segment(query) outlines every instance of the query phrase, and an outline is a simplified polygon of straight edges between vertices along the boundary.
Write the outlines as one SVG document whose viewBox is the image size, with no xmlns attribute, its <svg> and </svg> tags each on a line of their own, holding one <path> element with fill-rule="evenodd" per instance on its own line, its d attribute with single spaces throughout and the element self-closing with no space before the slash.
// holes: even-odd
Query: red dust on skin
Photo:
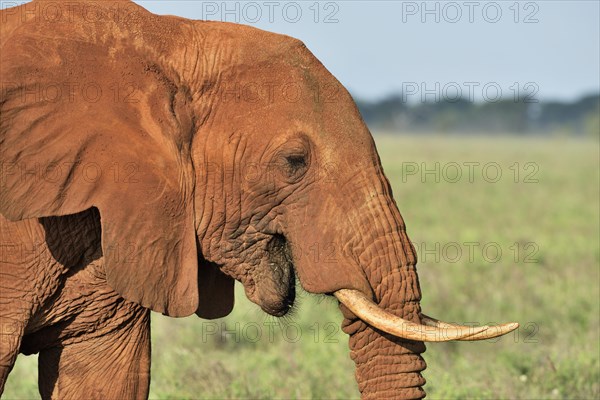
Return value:
<svg viewBox="0 0 600 400">
<path fill-rule="evenodd" d="M 419 324 L 421 294 L 416 269 L 416 256 L 383 170 L 371 135 L 348 92 L 299 40 L 236 24 L 198 21 L 152 14 L 129 1 L 84 1 L 98 11 L 93 23 L 75 11 L 68 23 L 36 19 L 26 8 L 40 6 L 43 0 L 0 11 L 1 82 L 12 82 L 1 94 L 0 144 L 3 164 L 25 166 L 68 165 L 46 180 L 43 175 L 3 173 L 0 194 L 0 241 L 31 249 L 31 243 L 44 243 L 34 260 L 16 253 L 0 261 L 0 275 L 9 289 L 0 291 L 0 332 L 10 332 L 0 350 L 0 393 L 19 351 L 40 353 L 40 391 L 43 397 L 147 398 L 150 360 L 149 309 L 177 318 L 195 313 L 204 318 L 225 317 L 233 308 L 233 282 L 240 280 L 248 298 L 270 314 L 281 317 L 291 308 L 295 295 L 295 277 L 308 292 L 331 294 L 341 289 L 358 290 L 389 313 Z M 362 398 L 423 398 L 424 343 L 392 337 L 366 324 L 342 305 L 344 331 L 350 335 L 350 349 Z M 92 83 L 106 94 L 116 87 L 134 88 L 130 96 L 68 96 L 52 101 L 31 94 L 42 89 L 74 80 L 80 87 Z M 315 245 L 332 247 L 336 254 L 326 262 L 302 256 L 302 250 Z M 115 179 L 114 166 L 134 165 L 134 176 Z M 100 172 L 94 179 L 81 179 L 90 164 Z M 110 11 L 125 6 L 125 16 Z M 246 175 L 257 168 L 267 173 Z"/>
<path fill-rule="evenodd" d="M 397 289 L 415 287 L 416 276 L 393 272 L 415 262 L 369 132 L 346 90 L 298 40 L 234 24 L 192 21 L 171 17 L 157 17 L 136 6 L 130 17 L 117 21 L 108 12 L 92 24 L 77 18 L 67 25 L 21 19 L 5 9 L 2 16 L 2 81 L 16 82 L 16 88 L 2 93 L 2 125 L 3 161 L 14 164 L 47 165 L 58 160 L 71 164 L 52 181 L 4 176 L 0 207 L 8 231 L 22 219 L 77 214 L 94 207 L 98 213 L 87 213 L 70 223 L 88 225 L 99 220 L 102 276 L 96 282 L 136 306 L 174 316 L 197 314 L 212 317 L 226 315 L 233 305 L 233 277 L 244 283 L 248 297 L 271 315 L 284 315 L 293 303 L 295 275 L 306 290 L 316 293 L 331 293 L 341 288 L 358 289 L 407 319 L 418 320 L 418 306 L 404 307 L 406 295 L 418 299 L 420 294 Z M 38 102 L 17 93 L 75 78 L 107 88 L 134 82 L 136 102 L 124 102 L 105 95 L 93 104 L 79 97 L 72 101 Z M 44 356 L 40 358 L 51 378 L 40 380 L 43 392 L 78 393 L 68 382 L 79 382 L 83 377 Z M 115 165 L 136 164 L 135 181 L 115 181 L 105 172 L 96 180 L 72 179 L 81 175 L 80 167 L 93 162 L 103 173 Z M 275 171 L 265 179 L 235 181 L 234 174 L 201 174 L 207 165 L 218 166 L 220 171 L 235 171 L 246 165 L 268 165 Z M 314 263 L 289 249 L 305 249 L 316 243 L 331 243 L 339 252 L 332 263 Z M 362 358 L 356 356 L 359 382 L 364 391 L 378 392 L 381 385 L 372 367 L 364 368 Z M 231 96 L 226 93 L 232 82 L 260 91 L 275 84 L 274 96 Z M 1 314 L 25 326 L 45 308 L 37 308 L 21 314 L 12 305 Z M 385 370 L 385 386 L 399 381 L 395 365 L 407 365 L 401 350 Z M 115 389 L 121 397 L 146 397 L 147 387 L 124 385 Z M 50 296 L 56 296 L 67 282 L 78 281 L 78 273 L 55 276 Z M 334 179 L 326 179 L 314 170 L 323 165 L 333 166 Z M 60 264 L 52 254 L 33 268 L 48 269 L 48 264 Z M 277 88 L 298 87 L 292 102 Z M 128 355 L 135 366 L 150 356 L 143 353 Z M 113 249 L 132 249 L 124 263 Z M 18 349 L 15 344 L 5 356 L 11 366 Z M 24 293 L 34 292 L 25 282 L 13 284 Z M 394 276 L 395 286 L 381 286 L 386 275 Z M 42 320 L 39 329 L 47 326 L 60 332 L 61 326 Z M 360 325 L 352 337 L 373 329 Z M 109 351 L 124 351 L 116 339 Z M 111 2 L 95 2 L 97 8 L 109 7 Z M 58 254 L 73 250 L 58 245 Z M 75 266 L 65 263 L 61 270 L 70 271 Z M 131 324 L 144 335 L 143 324 Z M 346 324 L 356 326 L 356 320 L 351 315 Z M 26 244 L 31 239 L 22 235 L 17 239 Z M 20 337 L 29 342 L 27 331 L 21 331 Z M 97 388 L 107 383 L 98 377 Z M 31 351 L 48 351 L 32 345 Z M 377 249 L 369 244 L 382 240 Z M 389 341 L 381 341 L 381 347 L 390 346 Z M 115 377 L 120 372 L 106 368 Z M 115 314 L 115 323 L 123 316 Z"/>
</svg>

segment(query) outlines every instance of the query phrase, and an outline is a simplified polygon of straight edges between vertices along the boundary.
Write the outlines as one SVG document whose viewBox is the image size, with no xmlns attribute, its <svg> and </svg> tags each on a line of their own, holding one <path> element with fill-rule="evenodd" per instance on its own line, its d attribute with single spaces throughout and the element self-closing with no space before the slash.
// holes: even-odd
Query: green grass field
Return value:
<svg viewBox="0 0 600 400">
<path fill-rule="evenodd" d="M 456 322 L 520 321 L 520 330 L 494 342 L 429 344 L 425 355 L 428 399 L 472 398 L 587 399 L 600 398 L 600 352 L 599 145 L 598 141 L 557 138 L 402 136 L 396 137 L 381 135 L 376 138 L 385 170 L 393 186 L 396 200 L 407 223 L 409 235 L 418 248 L 423 310 L 429 315 Z M 266 316 L 238 290 L 235 310 L 227 319 L 206 322 L 195 317 L 176 320 L 154 315 L 151 399 L 229 398 L 276 399 L 304 398 L 335 399 L 359 398 L 353 364 L 348 356 L 347 338 L 339 329 L 341 317 L 333 300 L 303 294 L 295 316 L 279 320 Z M 38 398 L 36 358 L 20 356 L 6 386 L 5 399 Z"/>
</svg>

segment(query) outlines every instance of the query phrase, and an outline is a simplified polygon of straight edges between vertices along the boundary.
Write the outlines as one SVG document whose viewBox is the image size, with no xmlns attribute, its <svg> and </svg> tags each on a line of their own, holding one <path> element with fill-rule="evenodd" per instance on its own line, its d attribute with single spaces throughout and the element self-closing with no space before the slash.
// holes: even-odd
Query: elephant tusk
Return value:
<svg viewBox="0 0 600 400">
<path fill-rule="evenodd" d="M 509 323 L 489 327 L 488 330 L 464 338 L 456 339 L 462 341 L 473 341 L 489 339 L 504 335 L 518 328 L 519 324 L 515 322 Z M 462 326 L 460 325 L 447 323 L 428 316 L 423 313 L 421 319 L 424 325 L 431 327 L 442 328 L 454 328 L 459 327 L 466 328 L 466 326 Z"/>
<path fill-rule="evenodd" d="M 427 342 L 440 342 L 464 339 L 484 333 L 490 328 L 486 326 L 478 327 L 449 326 L 451 325 L 443 326 L 439 325 L 431 326 L 414 323 L 401 318 L 386 311 L 381 308 L 359 291 L 350 289 L 340 289 L 333 293 L 336 298 L 358 317 L 365 322 L 378 329 L 400 338 L 411 340 Z"/>
</svg>

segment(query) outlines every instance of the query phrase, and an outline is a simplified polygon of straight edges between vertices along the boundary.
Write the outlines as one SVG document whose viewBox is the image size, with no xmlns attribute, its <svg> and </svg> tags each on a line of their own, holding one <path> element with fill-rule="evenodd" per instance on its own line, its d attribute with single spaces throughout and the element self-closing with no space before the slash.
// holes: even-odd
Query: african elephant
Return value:
<svg viewBox="0 0 600 400">
<path fill-rule="evenodd" d="M 52 2 L 72 7 L 67 19 L 38 18 L 44 0 L 1 11 L 1 110 L 0 277 L 0 394 L 18 353 L 39 353 L 39 387 L 42 398 L 147 398 L 149 386 L 150 353 L 149 310 L 175 317 L 215 318 L 227 315 L 233 307 L 233 280 L 242 282 L 247 297 L 272 316 L 284 316 L 294 301 L 296 276 L 306 292 L 337 296 L 362 398 L 423 398 L 424 341 L 475 340 L 498 336 L 517 328 L 517 324 L 475 328 L 447 324 L 420 313 L 421 293 L 416 271 L 417 259 L 383 170 L 371 135 L 348 92 L 297 39 L 236 24 L 188 20 L 169 16 L 156 16 L 128 1 Z M 328 243 L 336 250 L 336 262 L 316 263 L 296 252 L 315 243 Z"/>
</svg>

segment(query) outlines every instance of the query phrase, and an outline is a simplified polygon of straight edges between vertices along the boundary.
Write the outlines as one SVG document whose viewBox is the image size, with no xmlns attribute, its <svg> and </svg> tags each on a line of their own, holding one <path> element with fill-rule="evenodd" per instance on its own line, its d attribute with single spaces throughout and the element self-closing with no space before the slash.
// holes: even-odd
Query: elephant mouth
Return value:
<svg viewBox="0 0 600 400">
<path fill-rule="evenodd" d="M 261 261 L 261 265 L 252 276 L 249 276 L 244 284 L 247 296 L 251 301 L 260 306 L 263 311 L 273 316 L 281 317 L 287 314 L 293 307 L 296 295 L 296 277 L 295 270 L 289 244 L 285 236 L 281 234 L 272 234 L 264 249 L 264 256 Z"/>
</svg>

